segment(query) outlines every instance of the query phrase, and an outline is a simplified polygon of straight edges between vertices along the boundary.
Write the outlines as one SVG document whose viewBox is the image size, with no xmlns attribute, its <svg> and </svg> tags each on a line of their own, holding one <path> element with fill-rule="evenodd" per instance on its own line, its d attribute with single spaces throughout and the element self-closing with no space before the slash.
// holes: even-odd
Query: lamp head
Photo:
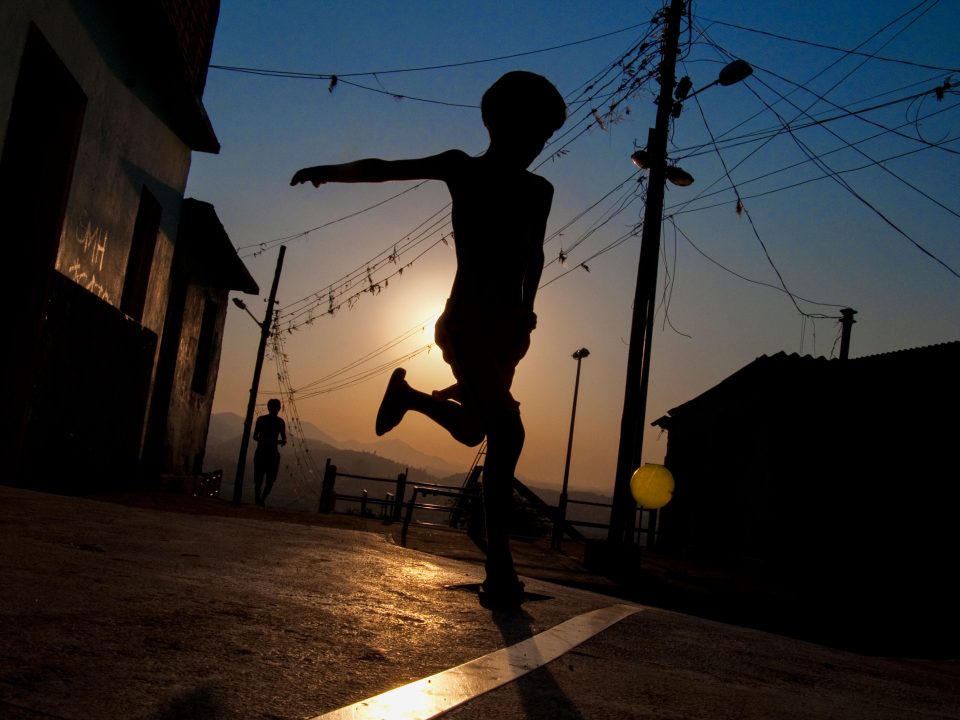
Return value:
<svg viewBox="0 0 960 720">
<path fill-rule="evenodd" d="M 685 187 L 693 184 L 694 180 L 693 176 L 677 166 L 667 166 L 665 173 L 666 179 L 673 184 L 681 187 Z"/>
<path fill-rule="evenodd" d="M 651 161 L 648 153 L 645 149 L 641 149 L 634 152 L 631 156 L 631 160 L 640 170 L 648 170 L 651 166 Z"/>
<path fill-rule="evenodd" d="M 737 59 L 724 67 L 720 72 L 718 79 L 718 83 L 722 86 L 728 86 L 742 81 L 753 73 L 753 68 L 745 60 Z"/>
</svg>

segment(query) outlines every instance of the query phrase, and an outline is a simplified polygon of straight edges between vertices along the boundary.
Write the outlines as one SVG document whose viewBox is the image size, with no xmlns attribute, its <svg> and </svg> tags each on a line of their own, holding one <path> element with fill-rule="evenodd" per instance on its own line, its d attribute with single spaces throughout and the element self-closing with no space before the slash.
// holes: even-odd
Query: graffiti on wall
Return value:
<svg viewBox="0 0 960 720">
<path fill-rule="evenodd" d="M 87 221 L 79 232 L 71 233 L 73 247 L 69 249 L 73 261 L 67 268 L 66 274 L 83 287 L 107 302 L 111 301 L 110 293 L 98 279 L 103 277 L 103 263 L 106 255 L 108 242 L 108 233 L 101 228 L 95 227 Z M 68 230 L 64 227 L 64 235 L 61 239 L 61 247 L 66 247 L 65 242 Z"/>
</svg>

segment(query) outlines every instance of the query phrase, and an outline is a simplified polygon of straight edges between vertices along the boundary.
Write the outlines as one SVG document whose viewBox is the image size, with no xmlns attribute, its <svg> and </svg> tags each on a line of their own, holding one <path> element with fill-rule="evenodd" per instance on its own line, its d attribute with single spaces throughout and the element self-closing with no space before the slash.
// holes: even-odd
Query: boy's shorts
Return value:
<svg viewBox="0 0 960 720">
<path fill-rule="evenodd" d="M 475 409 L 484 417 L 490 417 L 502 411 L 518 411 L 519 405 L 510 392 L 516 366 L 529 350 L 531 332 L 536 322 L 534 313 L 518 308 L 500 310 L 455 306 L 448 299 L 446 307 L 435 326 L 435 339 L 442 352 L 443 359 L 449 364 L 460 387 L 461 403 L 466 407 Z"/>
</svg>

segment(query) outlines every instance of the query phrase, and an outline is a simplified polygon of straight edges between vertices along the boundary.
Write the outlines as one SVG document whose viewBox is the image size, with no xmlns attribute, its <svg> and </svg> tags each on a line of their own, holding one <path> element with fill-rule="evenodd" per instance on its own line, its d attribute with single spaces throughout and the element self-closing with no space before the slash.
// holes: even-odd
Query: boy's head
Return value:
<svg viewBox="0 0 960 720">
<path fill-rule="evenodd" d="M 269 413 L 274 415 L 278 414 L 281 408 L 281 400 L 274 398 L 267 401 L 267 408 Z"/>
<path fill-rule="evenodd" d="M 526 155 L 533 153 L 526 164 L 533 160 L 553 133 L 562 126 L 566 118 L 566 105 L 562 97 L 553 84 L 543 76 L 525 71 L 511 71 L 502 76 L 484 94 L 481 101 L 482 119 L 489 132 L 492 144 L 505 145 L 512 151 Z"/>
</svg>

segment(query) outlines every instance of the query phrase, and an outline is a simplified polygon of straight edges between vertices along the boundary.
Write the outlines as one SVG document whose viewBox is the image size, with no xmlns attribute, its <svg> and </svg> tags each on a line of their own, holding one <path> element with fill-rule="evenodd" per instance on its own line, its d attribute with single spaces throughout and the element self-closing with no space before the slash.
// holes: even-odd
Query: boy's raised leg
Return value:
<svg viewBox="0 0 960 720">
<path fill-rule="evenodd" d="M 405 369 L 399 368 L 393 372 L 384 395 L 376 420 L 376 432 L 379 437 L 398 425 L 407 411 L 412 410 L 426 415 L 447 430 L 457 441 L 472 447 L 481 444 L 485 434 L 479 418 L 458 403 L 451 400 L 441 399 L 414 389 L 405 380 Z"/>
</svg>

